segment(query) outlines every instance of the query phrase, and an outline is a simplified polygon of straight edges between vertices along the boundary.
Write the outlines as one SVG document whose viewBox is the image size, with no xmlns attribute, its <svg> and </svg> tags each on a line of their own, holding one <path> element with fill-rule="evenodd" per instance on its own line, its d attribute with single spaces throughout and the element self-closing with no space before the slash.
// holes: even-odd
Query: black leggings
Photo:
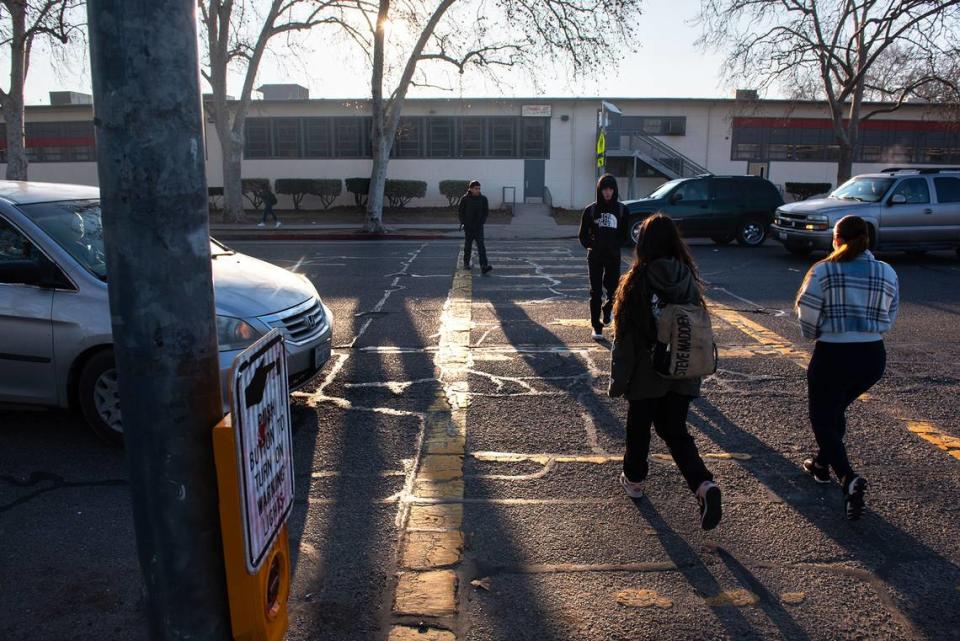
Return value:
<svg viewBox="0 0 960 641">
<path fill-rule="evenodd" d="M 666 443 L 676 464 L 691 490 L 695 492 L 703 482 L 713 480 L 713 476 L 705 466 L 700 456 L 693 438 L 688 432 L 686 423 L 691 397 L 668 392 L 664 397 L 629 401 L 626 434 L 626 449 L 623 461 L 623 471 L 628 480 L 638 483 L 646 478 L 649 468 L 648 459 L 651 435 L 650 430 L 652 423 L 658 434 Z"/>
<path fill-rule="evenodd" d="M 818 341 L 807 370 L 810 421 L 820 451 L 814 459 L 819 465 L 831 467 L 841 481 L 856 476 L 847 456 L 844 440 L 846 429 L 845 411 L 849 405 L 881 379 L 885 370 L 886 356 L 883 340 L 866 343 L 833 343 Z"/>
</svg>

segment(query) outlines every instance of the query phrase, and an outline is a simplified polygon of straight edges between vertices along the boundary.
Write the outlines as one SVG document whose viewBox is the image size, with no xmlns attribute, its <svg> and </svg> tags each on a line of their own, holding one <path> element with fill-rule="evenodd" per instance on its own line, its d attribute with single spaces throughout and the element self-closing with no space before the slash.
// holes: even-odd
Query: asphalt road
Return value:
<svg viewBox="0 0 960 641">
<path fill-rule="evenodd" d="M 960 639 L 960 262 L 954 254 L 884 255 L 901 277 L 902 313 L 887 341 L 889 370 L 881 383 L 848 413 L 850 458 L 869 483 L 866 516 L 857 524 L 843 520 L 839 487 L 815 485 L 798 467 L 814 443 L 806 417 L 804 360 L 812 345 L 802 342 L 789 307 L 809 260 L 790 256 L 774 243 L 755 250 L 696 244 L 693 250 L 706 280 L 721 349 L 721 370 L 707 381 L 690 417 L 691 430 L 724 492 L 724 521 L 708 535 L 698 529 L 696 504 L 656 436 L 645 499 L 625 498 L 617 482 L 626 403 L 606 397 L 609 346 L 589 340 L 584 253 L 572 241 L 489 243 L 493 274 L 454 278 L 460 245 L 450 242 L 235 243 L 236 249 L 308 273 L 336 317 L 333 359 L 312 386 L 294 396 L 297 497 L 290 527 L 295 566 L 289 639 L 384 640 L 398 622 L 445 630 L 469 641 L 700 639 Z M 0 640 L 144 639 L 142 599 L 122 453 L 102 446 L 71 413 L 0 411 Z M 423 431 L 440 411 L 462 418 L 466 433 L 457 494 L 438 503 L 462 506 L 463 551 L 453 563 L 456 613 L 417 617 L 395 613 L 402 545 L 411 537 L 411 506 L 434 505 L 418 487 L 425 468 Z M 470 336 L 461 370 L 454 368 L 447 345 L 455 331 Z M 464 373 L 452 387 L 451 371 Z"/>
</svg>

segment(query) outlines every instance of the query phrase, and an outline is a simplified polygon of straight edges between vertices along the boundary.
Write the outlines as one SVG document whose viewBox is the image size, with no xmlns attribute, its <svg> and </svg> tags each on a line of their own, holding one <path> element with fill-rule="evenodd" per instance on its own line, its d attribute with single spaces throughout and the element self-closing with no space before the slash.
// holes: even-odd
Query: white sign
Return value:
<svg viewBox="0 0 960 641">
<path fill-rule="evenodd" d="M 248 573 L 256 573 L 291 511 L 294 492 L 294 476 L 286 353 L 282 335 L 275 329 L 240 354 L 234 364 L 232 380 L 232 407 L 244 528 L 245 556 Z"/>
<path fill-rule="evenodd" d="M 548 105 L 522 105 L 521 112 L 522 117 L 551 117 L 552 113 L 552 106 Z"/>
</svg>

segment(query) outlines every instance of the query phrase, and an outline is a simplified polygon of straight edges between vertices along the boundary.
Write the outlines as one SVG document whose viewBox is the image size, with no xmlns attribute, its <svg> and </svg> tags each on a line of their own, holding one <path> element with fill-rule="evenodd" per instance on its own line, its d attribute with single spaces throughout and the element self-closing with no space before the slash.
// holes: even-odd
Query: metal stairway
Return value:
<svg viewBox="0 0 960 641">
<path fill-rule="evenodd" d="M 611 156 L 626 157 L 633 157 L 649 166 L 669 179 L 690 177 L 710 173 L 707 169 L 656 138 L 646 134 L 634 132 L 635 133 L 620 135 L 618 149 L 611 149 L 606 153 Z"/>
</svg>

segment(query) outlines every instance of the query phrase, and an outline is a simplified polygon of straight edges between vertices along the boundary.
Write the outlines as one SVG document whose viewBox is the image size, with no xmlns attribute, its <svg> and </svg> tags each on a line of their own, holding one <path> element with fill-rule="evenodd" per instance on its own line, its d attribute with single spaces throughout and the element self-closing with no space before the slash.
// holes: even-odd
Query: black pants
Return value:
<svg viewBox="0 0 960 641">
<path fill-rule="evenodd" d="M 266 223 L 268 216 L 272 217 L 274 221 L 279 222 L 279 218 L 274 211 L 272 204 L 264 203 L 264 209 L 261 221 L 261 223 Z"/>
<path fill-rule="evenodd" d="M 473 245 L 475 241 L 481 267 L 486 267 L 488 263 L 485 246 L 483 226 L 473 229 L 465 227 L 464 266 L 470 265 Z"/>
<path fill-rule="evenodd" d="M 620 275 L 621 259 L 619 252 L 604 254 L 592 250 L 588 255 L 588 266 L 590 286 L 590 302 L 591 324 L 596 331 L 602 330 L 601 311 L 606 315 L 610 313 L 613 305 L 613 301 Z M 606 289 L 607 297 L 605 304 L 602 299 L 603 289 Z"/>
<path fill-rule="evenodd" d="M 713 480 L 713 476 L 704 465 L 692 436 L 688 433 L 686 421 L 691 398 L 668 391 L 665 397 L 629 401 L 626 432 L 626 449 L 623 461 L 623 471 L 628 480 L 638 483 L 646 478 L 649 468 L 648 459 L 651 435 L 650 430 L 652 423 L 658 434 L 666 443 L 673 458 L 691 491 L 695 492 L 703 482 Z"/>
<path fill-rule="evenodd" d="M 847 456 L 844 440 L 846 429 L 845 413 L 848 406 L 880 380 L 885 370 L 886 355 L 883 341 L 864 343 L 832 343 L 817 341 L 807 372 L 810 420 L 819 449 L 815 459 L 818 464 L 831 467 L 841 481 L 855 475 Z"/>
</svg>

